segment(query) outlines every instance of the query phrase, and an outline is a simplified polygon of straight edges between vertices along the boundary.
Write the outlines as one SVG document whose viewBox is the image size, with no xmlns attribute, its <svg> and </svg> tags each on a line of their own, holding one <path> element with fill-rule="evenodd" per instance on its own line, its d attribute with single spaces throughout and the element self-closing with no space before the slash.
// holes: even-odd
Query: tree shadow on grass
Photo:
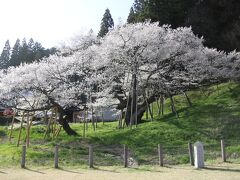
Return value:
<svg viewBox="0 0 240 180">
<path fill-rule="evenodd" d="M 54 169 L 59 170 L 71 173 L 81 174 L 83 174 L 77 171 L 70 170 L 62 168 L 63 167 L 59 167 Z"/>
<path fill-rule="evenodd" d="M 25 169 L 26 170 L 37 173 L 41 174 L 45 174 L 45 173 L 40 171 L 31 169 L 27 167 L 23 169 Z"/>
<path fill-rule="evenodd" d="M 103 171 L 115 173 L 120 173 L 118 171 L 114 169 L 115 170 L 109 170 L 98 167 L 94 167 L 90 169 L 94 170 Z"/>
<path fill-rule="evenodd" d="M 227 168 L 215 167 L 205 167 L 204 169 L 212 171 L 219 171 L 232 172 L 240 172 L 240 169 L 231 169 Z"/>
<path fill-rule="evenodd" d="M 128 169 L 132 169 L 136 171 L 143 172 L 162 172 L 164 171 L 153 169 L 143 168 L 135 167 L 131 167 Z"/>
</svg>

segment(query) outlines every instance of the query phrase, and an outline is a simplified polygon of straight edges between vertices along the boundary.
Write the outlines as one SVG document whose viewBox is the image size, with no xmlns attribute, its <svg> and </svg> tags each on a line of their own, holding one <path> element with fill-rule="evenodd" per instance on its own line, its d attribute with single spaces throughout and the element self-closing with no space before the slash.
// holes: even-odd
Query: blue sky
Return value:
<svg viewBox="0 0 240 180">
<path fill-rule="evenodd" d="M 0 31 L 0 52 L 1 52 L 6 40 L 9 39 L 12 47 L 18 37 L 21 39 L 26 36 L 27 40 L 31 37 L 35 40 L 39 41 L 45 47 L 50 47 L 59 45 L 61 42 L 66 40 L 73 36 L 93 29 L 96 34 L 99 31 L 100 23 L 106 8 L 109 8 L 116 25 L 120 17 L 123 22 L 126 22 L 127 17 L 134 0 L 0 0 L 0 20 L 1 24 Z"/>
</svg>

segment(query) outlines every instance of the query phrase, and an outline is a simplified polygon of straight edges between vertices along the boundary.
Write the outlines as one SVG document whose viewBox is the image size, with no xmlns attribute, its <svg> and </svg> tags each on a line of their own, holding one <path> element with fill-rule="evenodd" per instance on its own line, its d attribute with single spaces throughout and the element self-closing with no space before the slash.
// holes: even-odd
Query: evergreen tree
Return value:
<svg viewBox="0 0 240 180">
<path fill-rule="evenodd" d="M 128 16 L 127 21 L 129 23 L 134 23 L 135 21 L 135 13 L 133 7 L 131 7 L 130 10 L 130 12 Z"/>
<path fill-rule="evenodd" d="M 200 36 L 204 37 L 206 46 L 221 49 L 219 50 L 231 51 L 235 49 L 239 51 L 240 49 L 240 5 L 240 0 L 135 0 L 133 5 L 130 11 L 128 19 L 128 23 L 142 22 L 149 18 L 153 22 L 159 21 L 160 25 L 164 24 L 168 24 L 175 28 L 182 26 L 191 26 L 194 33 Z"/>
<path fill-rule="evenodd" d="M 45 51 L 44 47 L 40 44 L 42 43 L 36 42 L 35 43 L 33 47 L 34 55 L 35 60 L 38 60 L 45 56 L 49 56 L 49 54 L 46 54 Z"/>
<path fill-rule="evenodd" d="M 44 57 L 48 57 L 48 56 L 57 52 L 57 49 L 55 48 L 46 49 L 38 42 L 34 42 L 33 38 L 30 38 L 27 44 L 25 37 L 22 41 L 22 44 L 21 44 L 19 39 L 18 38 L 12 50 L 12 55 L 10 59 L 9 66 L 17 66 L 21 64 L 22 63 L 31 63 Z"/>
<path fill-rule="evenodd" d="M 111 15 L 110 10 L 107 8 L 105 11 L 104 15 L 103 16 L 101 24 L 99 34 L 98 32 L 98 37 L 102 37 L 106 35 L 108 33 L 109 29 L 113 28 L 114 26 L 114 22 Z"/>
<path fill-rule="evenodd" d="M 23 38 L 21 45 L 19 54 L 21 63 L 26 62 L 27 62 L 28 54 L 28 45 L 26 41 L 26 38 Z"/>
<path fill-rule="evenodd" d="M 189 14 L 188 18 L 185 25 L 192 26 L 194 32 L 200 36 L 203 36 L 206 41 L 205 44 L 209 47 L 214 47 L 223 50 L 227 51 L 231 51 L 235 49 L 240 50 L 240 1 L 236 0 L 200 0 L 194 7 Z"/>
<path fill-rule="evenodd" d="M 9 40 L 7 40 L 4 47 L 0 57 L 0 69 L 4 69 L 8 68 L 11 54 L 11 49 L 10 45 Z"/>
<path fill-rule="evenodd" d="M 34 41 L 33 38 L 30 38 L 28 44 L 28 50 L 26 62 L 29 63 L 33 62 L 35 59 L 34 45 Z"/>
<path fill-rule="evenodd" d="M 130 11 L 128 21 L 129 23 L 134 22 L 142 22 L 146 20 L 146 19 L 150 19 L 152 23 L 153 22 L 159 21 L 160 25 L 166 24 L 170 24 L 171 26 L 175 28 L 176 27 L 183 26 L 185 22 L 185 20 L 191 7 L 198 1 L 196 0 L 147 0 L 149 1 L 143 0 L 135 0 L 131 10 L 130 8 Z"/>
<path fill-rule="evenodd" d="M 20 41 L 21 40 L 17 39 L 15 44 L 14 45 L 12 50 L 12 54 L 10 59 L 9 66 L 16 66 L 20 65 L 21 61 L 20 56 L 19 57 L 20 53 L 21 46 Z"/>
</svg>

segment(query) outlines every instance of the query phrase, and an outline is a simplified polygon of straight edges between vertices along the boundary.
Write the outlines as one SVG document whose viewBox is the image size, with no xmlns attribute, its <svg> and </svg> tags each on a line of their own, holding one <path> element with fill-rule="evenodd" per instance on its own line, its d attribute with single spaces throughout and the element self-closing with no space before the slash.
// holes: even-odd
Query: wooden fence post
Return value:
<svg viewBox="0 0 240 180">
<path fill-rule="evenodd" d="M 193 154 L 193 150 L 192 143 L 188 143 L 188 145 L 189 157 L 190 163 L 193 167 L 194 165 L 194 161 Z"/>
<path fill-rule="evenodd" d="M 26 145 L 24 145 L 22 146 L 22 150 L 21 163 L 21 168 L 25 168 L 26 152 Z"/>
<path fill-rule="evenodd" d="M 225 146 L 223 138 L 221 141 L 221 153 L 223 162 L 226 162 L 226 157 Z"/>
<path fill-rule="evenodd" d="M 15 113 L 14 113 L 12 118 L 11 127 L 9 138 L 9 141 L 11 141 L 12 136 L 13 128 L 15 117 Z"/>
<path fill-rule="evenodd" d="M 159 163 L 160 164 L 158 165 L 163 166 L 163 147 L 160 143 L 158 146 Z"/>
<path fill-rule="evenodd" d="M 89 145 L 89 168 L 93 168 L 93 146 L 91 145 Z"/>
<path fill-rule="evenodd" d="M 59 167 L 58 164 L 58 147 L 57 144 L 54 148 L 54 168 L 58 168 Z"/>
<path fill-rule="evenodd" d="M 128 166 L 128 148 L 125 144 L 124 146 L 124 167 L 127 168 Z"/>
</svg>

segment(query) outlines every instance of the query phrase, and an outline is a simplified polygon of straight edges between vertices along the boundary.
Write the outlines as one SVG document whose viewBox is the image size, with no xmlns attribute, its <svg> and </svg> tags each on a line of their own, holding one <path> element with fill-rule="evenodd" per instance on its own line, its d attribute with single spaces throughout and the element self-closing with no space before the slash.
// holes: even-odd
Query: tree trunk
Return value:
<svg viewBox="0 0 240 180">
<path fill-rule="evenodd" d="M 192 107 L 192 104 L 187 94 L 188 93 L 183 92 L 184 95 L 187 101 L 188 107 Z"/>
<path fill-rule="evenodd" d="M 131 102 L 132 106 L 131 108 L 132 110 L 132 114 L 131 119 L 130 123 L 131 121 L 130 125 L 137 124 L 137 114 L 136 116 L 137 108 L 137 78 L 135 72 L 132 76 L 133 81 L 132 96 L 132 104 Z"/>
<path fill-rule="evenodd" d="M 73 116 L 74 110 L 70 109 L 66 109 L 65 111 L 64 109 L 64 113 L 66 116 L 66 120 L 69 122 L 73 122 Z"/>
<path fill-rule="evenodd" d="M 63 118 L 64 114 L 64 110 L 60 107 L 58 107 L 59 119 L 59 124 L 62 125 L 63 128 L 65 132 L 69 135 L 79 135 L 72 129 L 70 128 L 72 127 L 70 127 L 68 122 L 66 118 Z"/>
<path fill-rule="evenodd" d="M 179 118 L 179 116 L 176 110 L 173 98 L 172 99 L 172 95 L 169 95 L 170 100 L 171 104 L 171 107 L 172 113 L 175 113 L 177 118 Z"/>
<path fill-rule="evenodd" d="M 125 118 L 125 123 L 128 127 L 130 125 L 131 111 L 131 104 L 133 103 L 129 103 L 133 100 L 131 99 L 133 98 L 129 97 L 126 109 Z"/>
<path fill-rule="evenodd" d="M 53 106 L 57 107 L 57 108 L 59 115 L 59 124 L 62 125 L 63 128 L 65 132 L 69 135 L 78 135 L 69 125 L 69 124 L 66 118 L 62 117 L 64 116 L 64 109 L 56 102 L 55 101 L 52 97 L 50 97 L 46 91 L 43 91 L 43 93 L 47 96 L 49 101 L 50 101 Z M 71 119 L 72 117 L 72 113 L 70 117 Z"/>
<path fill-rule="evenodd" d="M 145 101 L 141 104 L 137 106 L 137 124 L 139 124 L 140 123 L 145 111 L 146 111 L 147 108 L 151 111 L 149 104 L 146 103 L 150 103 L 154 102 L 155 98 L 156 97 L 152 96 L 147 100 Z M 131 111 L 131 103 L 129 103 L 127 108 L 126 109 L 125 120 L 126 125 L 128 126 L 130 125 Z M 136 112 L 134 111 L 133 113 L 133 117 L 136 117 Z M 130 96 L 129 100 L 131 101 L 132 98 Z"/>
</svg>

